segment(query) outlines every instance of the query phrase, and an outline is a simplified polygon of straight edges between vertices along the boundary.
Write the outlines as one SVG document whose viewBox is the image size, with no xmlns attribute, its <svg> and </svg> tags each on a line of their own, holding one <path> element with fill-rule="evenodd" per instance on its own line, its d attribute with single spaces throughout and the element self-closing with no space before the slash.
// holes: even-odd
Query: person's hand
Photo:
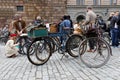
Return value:
<svg viewBox="0 0 120 80">
<path fill-rule="evenodd" d="M 19 37 L 22 33 L 20 32 L 22 31 L 18 32 Z"/>
<path fill-rule="evenodd" d="M 22 30 L 21 29 L 20 34 L 22 34 Z"/>
<path fill-rule="evenodd" d="M 67 27 L 64 27 L 65 28 L 62 28 L 66 30 L 71 28 Z"/>
<path fill-rule="evenodd" d="M 83 22 L 82 24 L 84 27 L 85 23 L 85 22 Z"/>
<path fill-rule="evenodd" d="M 19 43 L 15 44 L 17 45 L 21 44 Z"/>
</svg>

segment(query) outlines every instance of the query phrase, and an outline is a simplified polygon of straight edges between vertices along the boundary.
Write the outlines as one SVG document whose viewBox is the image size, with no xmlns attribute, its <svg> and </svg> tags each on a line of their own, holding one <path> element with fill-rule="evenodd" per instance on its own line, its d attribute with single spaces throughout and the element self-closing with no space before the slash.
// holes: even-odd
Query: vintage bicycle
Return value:
<svg viewBox="0 0 120 80">
<path fill-rule="evenodd" d="M 94 29 L 93 35 L 91 36 L 88 32 L 86 28 L 85 30 L 86 26 L 82 26 L 85 28 L 83 28 L 85 33 L 84 34 L 85 37 L 83 41 L 80 43 L 79 48 L 79 52 L 81 61 L 87 66 L 91 68 L 98 68 L 104 65 L 109 61 L 110 57 L 111 54 L 112 56 L 112 51 L 110 45 L 104 38 L 101 31 L 100 26 L 96 25 Z M 89 50 L 90 44 L 93 46 L 93 50 L 91 52 L 87 52 L 88 48 Z"/>
<path fill-rule="evenodd" d="M 57 51 L 59 51 L 57 52 L 63 54 L 62 59 L 64 55 L 65 57 L 66 52 L 67 53 L 71 56 L 73 57 L 77 57 L 80 55 L 77 53 L 78 54 L 74 53 L 75 52 L 78 51 L 79 44 L 77 46 L 73 46 L 76 44 L 70 45 L 68 44 L 72 43 L 68 41 L 70 40 L 71 42 L 70 38 L 71 40 L 70 36 L 71 37 L 68 33 L 64 32 L 52 33 L 48 33 L 47 29 L 45 28 L 38 28 L 40 29 L 33 30 L 32 34 L 33 33 L 36 33 L 35 39 L 34 40 L 30 45 L 27 51 L 27 55 L 28 59 L 32 64 L 37 65 L 42 65 L 48 61 L 52 54 L 53 53 Z M 72 35 L 76 40 L 76 43 L 79 43 L 81 42 L 81 36 L 76 35 Z M 71 49 L 75 49 L 74 50 L 74 52 L 70 52 L 69 50 Z M 62 40 L 61 42 L 61 38 L 62 36 Z M 37 34 L 38 32 L 39 36 Z M 75 41 L 71 41 L 74 42 L 75 42 Z M 68 48 L 71 47 L 73 48 Z M 34 32 L 35 31 L 37 32 Z M 39 37 L 36 37 L 37 36 Z"/>
</svg>

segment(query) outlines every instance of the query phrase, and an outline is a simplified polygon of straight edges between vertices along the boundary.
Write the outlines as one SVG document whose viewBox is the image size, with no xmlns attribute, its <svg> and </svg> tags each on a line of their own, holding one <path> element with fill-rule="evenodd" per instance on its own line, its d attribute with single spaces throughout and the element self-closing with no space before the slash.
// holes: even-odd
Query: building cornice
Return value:
<svg viewBox="0 0 120 80">
<path fill-rule="evenodd" d="M 92 5 L 93 8 L 120 8 L 120 5 L 99 5 L 95 6 L 97 5 Z M 68 5 L 65 7 L 70 8 L 86 8 L 87 5 Z"/>
</svg>

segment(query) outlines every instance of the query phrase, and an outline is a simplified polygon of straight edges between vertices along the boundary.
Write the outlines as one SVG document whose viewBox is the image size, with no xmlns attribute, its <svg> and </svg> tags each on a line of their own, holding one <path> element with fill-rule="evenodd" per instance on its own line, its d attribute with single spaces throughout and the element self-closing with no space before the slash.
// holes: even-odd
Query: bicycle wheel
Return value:
<svg viewBox="0 0 120 80">
<path fill-rule="evenodd" d="M 7 40 L 8 42 L 9 37 L 0 37 L 0 43 L 6 44 Z"/>
<path fill-rule="evenodd" d="M 59 49 L 57 48 L 61 46 L 60 39 L 58 37 L 54 37 L 51 39 L 53 39 L 55 47 L 54 48 L 54 52 L 58 50 Z"/>
<path fill-rule="evenodd" d="M 83 63 L 87 66 L 91 68 L 97 68 L 101 67 L 107 63 L 110 58 L 111 51 L 110 46 L 104 39 L 96 37 L 92 37 L 90 38 L 86 38 L 88 39 L 84 40 L 84 42 L 81 42 L 83 43 L 85 42 L 86 44 L 87 42 L 86 46 L 87 46 L 86 50 L 81 53 L 83 54 L 80 53 L 80 58 Z M 91 45 L 94 45 L 94 48 L 92 52 L 87 52 L 88 47 L 90 42 L 89 41 L 91 40 L 95 42 Z M 80 48 L 78 49 L 81 51 L 81 48 Z M 82 44 L 79 46 L 81 47 L 81 45 L 83 45 L 83 44 Z"/>
<path fill-rule="evenodd" d="M 27 55 L 28 59 L 32 64 L 37 65 L 42 65 L 48 61 L 52 53 L 51 52 L 51 48 L 49 43 L 44 39 L 37 39 L 33 41 L 29 47 L 27 51 Z"/>
<path fill-rule="evenodd" d="M 103 37 L 110 45 L 111 41 L 110 37 L 108 33 L 103 33 Z"/>
<path fill-rule="evenodd" d="M 26 43 L 22 46 L 22 50 L 24 54 L 27 54 L 27 50 L 31 43 L 32 42 L 28 42 Z M 33 54 L 32 52 L 31 54 Z"/>
<path fill-rule="evenodd" d="M 52 37 L 45 37 L 45 39 L 50 45 L 52 50 L 52 54 L 55 50 L 55 46 L 54 41 Z"/>
<path fill-rule="evenodd" d="M 78 57 L 79 53 L 79 46 L 83 39 L 82 38 L 80 35 L 73 35 L 70 37 L 69 38 L 66 43 L 66 48 L 69 55 L 73 57 Z"/>
<path fill-rule="evenodd" d="M 16 43 L 19 43 L 19 53 L 22 54 L 27 54 L 27 49 L 30 44 L 32 40 L 26 36 L 21 36 L 17 39 Z"/>
</svg>

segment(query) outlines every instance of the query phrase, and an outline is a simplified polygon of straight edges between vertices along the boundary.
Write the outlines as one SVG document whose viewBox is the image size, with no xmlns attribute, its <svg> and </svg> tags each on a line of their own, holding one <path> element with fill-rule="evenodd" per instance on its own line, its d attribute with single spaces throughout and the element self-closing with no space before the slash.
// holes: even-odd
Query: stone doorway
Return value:
<svg viewBox="0 0 120 80">
<path fill-rule="evenodd" d="M 86 18 L 85 17 L 84 15 L 79 15 L 76 19 L 76 20 L 78 23 Z"/>
</svg>

